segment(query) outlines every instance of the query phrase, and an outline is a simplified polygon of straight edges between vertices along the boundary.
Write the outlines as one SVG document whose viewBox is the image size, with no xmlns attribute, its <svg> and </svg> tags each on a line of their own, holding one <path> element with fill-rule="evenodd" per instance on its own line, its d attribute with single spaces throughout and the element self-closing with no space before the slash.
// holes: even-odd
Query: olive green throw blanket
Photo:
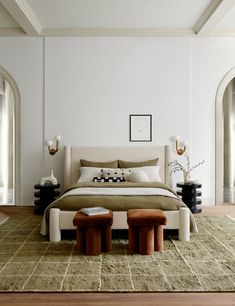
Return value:
<svg viewBox="0 0 235 306">
<path fill-rule="evenodd" d="M 60 210 L 76 211 L 84 207 L 91 207 L 100 206 L 104 207 L 113 211 L 126 211 L 132 208 L 155 208 L 165 210 L 178 210 L 183 204 L 177 196 L 177 199 L 164 196 L 148 195 L 134 195 L 130 196 L 124 195 L 70 195 L 65 197 L 59 198 L 48 207 L 47 212 L 51 207 L 62 209 Z M 137 187 L 146 188 L 161 188 L 171 192 L 175 195 L 174 191 L 168 186 L 164 184 L 160 183 L 135 183 L 126 182 L 122 183 L 78 183 L 72 186 L 69 190 L 77 188 L 139 188 Z"/>
<path fill-rule="evenodd" d="M 102 253 L 98 256 L 91 256 L 79 255 L 75 249 L 75 240 L 69 239 L 56 243 L 49 242 L 47 238 L 39 234 L 41 217 L 35 215 L 25 216 L 20 214 L 11 218 L 0 227 L 0 292 L 7 292 L 145 292 L 206 292 L 211 291 L 216 292 L 235 291 L 235 222 L 229 217 L 195 216 L 200 233 L 191 234 L 191 240 L 187 242 L 178 241 L 177 237 L 171 236 L 165 237 L 165 251 L 161 253 L 156 252 L 150 256 L 145 256 L 129 253 L 127 240 L 112 240 L 113 251 L 109 253 Z"/>
</svg>

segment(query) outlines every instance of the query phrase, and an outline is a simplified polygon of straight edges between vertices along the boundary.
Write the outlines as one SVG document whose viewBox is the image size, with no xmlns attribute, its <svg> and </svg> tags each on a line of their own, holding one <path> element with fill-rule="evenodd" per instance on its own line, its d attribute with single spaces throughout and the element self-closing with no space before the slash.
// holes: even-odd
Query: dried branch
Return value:
<svg viewBox="0 0 235 306">
<path fill-rule="evenodd" d="M 180 171 L 184 172 L 185 173 L 189 173 L 194 169 L 202 165 L 205 161 L 204 159 L 203 161 L 191 167 L 190 166 L 190 158 L 188 154 L 186 153 L 185 152 L 184 156 L 186 160 L 186 164 L 185 166 L 181 164 L 181 163 L 176 160 L 174 160 L 167 165 L 171 168 L 170 174 Z"/>
<path fill-rule="evenodd" d="M 190 172 L 194 169 L 198 167 L 203 164 L 204 164 L 205 160 L 201 161 L 203 162 L 200 162 L 189 169 L 189 173 Z"/>
</svg>

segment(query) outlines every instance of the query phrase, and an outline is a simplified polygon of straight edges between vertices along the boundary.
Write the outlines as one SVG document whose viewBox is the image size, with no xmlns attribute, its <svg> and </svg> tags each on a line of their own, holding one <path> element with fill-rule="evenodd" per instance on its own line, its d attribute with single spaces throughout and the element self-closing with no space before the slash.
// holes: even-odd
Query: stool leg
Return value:
<svg viewBox="0 0 235 306">
<path fill-rule="evenodd" d="M 86 255 L 99 255 L 101 251 L 101 231 L 99 227 L 87 227 L 86 230 Z"/>
<path fill-rule="evenodd" d="M 155 226 L 155 251 L 159 251 L 160 252 L 164 251 L 164 243 L 163 234 L 164 226 L 162 225 L 159 225 Z"/>
<path fill-rule="evenodd" d="M 112 250 L 112 235 L 111 226 L 105 226 L 101 228 L 101 248 L 102 252 L 108 252 Z"/>
<path fill-rule="evenodd" d="M 86 241 L 85 234 L 85 228 L 83 227 L 77 227 L 76 243 L 75 248 L 79 253 L 83 253 L 85 250 L 85 239 Z"/>
<path fill-rule="evenodd" d="M 140 226 L 139 233 L 139 250 L 140 254 L 145 255 L 152 255 L 154 251 L 154 226 L 152 225 L 148 225 L 150 226 Z"/>
<path fill-rule="evenodd" d="M 139 247 L 139 230 L 138 226 L 129 226 L 128 233 L 129 247 L 129 251 L 133 253 L 138 253 Z"/>
</svg>

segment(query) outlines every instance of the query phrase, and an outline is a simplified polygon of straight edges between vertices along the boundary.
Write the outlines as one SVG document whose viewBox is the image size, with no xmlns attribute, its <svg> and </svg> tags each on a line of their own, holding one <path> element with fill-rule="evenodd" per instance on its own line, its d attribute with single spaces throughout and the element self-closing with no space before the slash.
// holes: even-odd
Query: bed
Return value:
<svg viewBox="0 0 235 306">
<path fill-rule="evenodd" d="M 158 164 L 160 167 L 160 176 L 162 181 L 168 185 L 171 185 L 171 178 L 169 174 L 168 164 L 170 161 L 170 153 L 171 149 L 169 146 L 149 147 L 145 146 L 137 147 L 75 147 L 65 146 L 64 151 L 64 190 L 66 190 L 78 180 L 80 163 L 80 159 L 100 161 L 125 160 L 136 161 L 149 160 L 158 157 L 159 159 Z M 44 215 L 41 233 L 45 235 L 47 232 L 46 228 L 48 228 L 49 237 L 50 241 L 56 242 L 61 240 L 61 230 L 66 230 L 77 229 L 73 224 L 73 219 L 77 210 L 72 210 L 64 208 L 62 210 L 58 204 L 57 206 L 58 200 L 49 205 Z M 179 240 L 185 241 L 189 241 L 190 237 L 190 224 L 192 225 L 193 218 L 188 208 L 181 202 L 182 206 L 176 209 L 170 210 L 163 210 L 167 218 L 167 222 L 166 229 L 178 229 L 178 234 Z M 121 207 L 120 209 L 113 211 L 113 224 L 112 229 L 127 229 L 127 211 Z M 93 187 L 92 183 L 91 185 L 84 187 Z M 121 183 L 117 183 L 119 187 Z"/>
</svg>

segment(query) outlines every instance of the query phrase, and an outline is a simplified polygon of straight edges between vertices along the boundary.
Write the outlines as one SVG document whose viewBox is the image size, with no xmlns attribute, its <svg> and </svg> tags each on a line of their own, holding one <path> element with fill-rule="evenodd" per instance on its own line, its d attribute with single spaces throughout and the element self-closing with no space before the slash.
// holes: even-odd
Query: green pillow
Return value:
<svg viewBox="0 0 235 306">
<path fill-rule="evenodd" d="M 157 166 L 159 158 L 156 158 L 156 159 L 144 161 L 138 162 L 132 162 L 128 161 L 118 160 L 118 164 L 119 168 L 133 168 L 137 167 L 152 166 Z"/>
<path fill-rule="evenodd" d="M 87 167 L 104 168 L 118 168 L 118 161 L 116 160 L 117 161 L 105 162 L 100 162 L 92 161 L 81 159 L 80 158 L 80 163 L 82 167 Z"/>
</svg>

